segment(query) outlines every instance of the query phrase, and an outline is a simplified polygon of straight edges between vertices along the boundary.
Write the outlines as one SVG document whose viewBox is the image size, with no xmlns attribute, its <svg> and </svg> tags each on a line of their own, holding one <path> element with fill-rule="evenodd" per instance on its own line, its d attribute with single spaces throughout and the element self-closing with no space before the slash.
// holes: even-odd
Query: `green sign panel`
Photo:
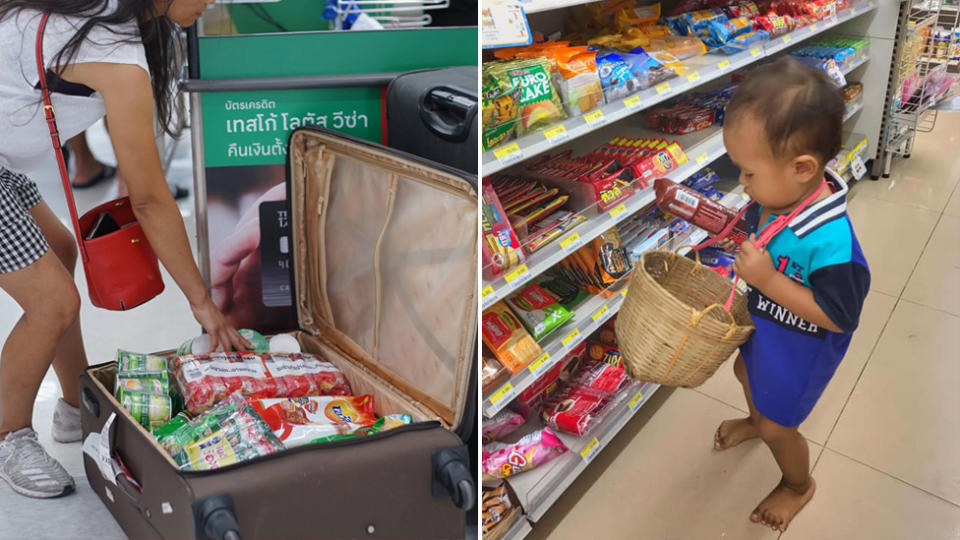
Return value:
<svg viewBox="0 0 960 540">
<path fill-rule="evenodd" d="M 202 105 L 204 148 L 204 163 L 208 167 L 279 164 L 285 163 L 287 152 L 286 146 L 290 133 L 300 126 L 315 125 L 336 130 L 362 139 L 379 142 L 382 134 L 381 91 L 379 87 L 348 88 L 246 92 L 217 92 L 202 94 Z"/>
</svg>

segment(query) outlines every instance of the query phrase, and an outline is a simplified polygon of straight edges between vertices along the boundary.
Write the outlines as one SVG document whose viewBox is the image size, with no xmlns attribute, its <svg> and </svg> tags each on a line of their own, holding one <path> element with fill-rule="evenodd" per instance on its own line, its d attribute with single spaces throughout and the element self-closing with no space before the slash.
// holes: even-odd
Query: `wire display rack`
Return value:
<svg viewBox="0 0 960 540">
<path fill-rule="evenodd" d="M 941 44 L 935 36 L 940 34 L 941 13 L 952 14 L 954 22 L 960 13 L 955 11 L 941 12 L 941 5 L 938 0 L 907 0 L 901 3 L 900 17 L 887 99 L 885 128 L 883 132 L 882 177 L 889 177 L 894 155 L 909 159 L 912 152 L 916 134 L 930 132 L 936 127 L 937 111 L 934 107 L 949 91 L 953 78 L 948 74 L 950 47 L 941 49 Z M 930 61 L 938 59 L 942 49 L 944 61 Z"/>
<path fill-rule="evenodd" d="M 336 28 L 342 28 L 345 20 L 352 14 L 363 12 L 379 23 L 385 28 L 396 29 L 425 27 L 431 24 L 432 18 L 428 11 L 450 8 L 450 0 L 394 0 L 387 2 L 376 0 L 338 0 L 336 4 Z"/>
</svg>

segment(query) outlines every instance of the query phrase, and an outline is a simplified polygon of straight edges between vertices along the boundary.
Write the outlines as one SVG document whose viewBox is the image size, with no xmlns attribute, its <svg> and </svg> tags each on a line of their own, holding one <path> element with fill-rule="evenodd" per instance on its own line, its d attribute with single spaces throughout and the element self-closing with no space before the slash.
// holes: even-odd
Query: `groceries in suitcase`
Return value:
<svg viewBox="0 0 960 540">
<path fill-rule="evenodd" d="M 536 468 L 567 452 L 568 448 L 564 444 L 548 426 L 540 430 L 529 434 L 513 444 L 501 443 L 490 443 L 483 448 L 482 455 L 482 466 L 485 477 L 506 478 Z"/>
<path fill-rule="evenodd" d="M 163 357 L 118 350 L 117 359 L 117 369 L 115 395 L 123 407 L 145 428 L 154 429 L 166 423 L 183 408 L 182 399 L 176 388 L 170 384 L 171 380 L 167 367 L 166 361 Z"/>
<path fill-rule="evenodd" d="M 170 367 L 184 396 L 186 407 L 191 414 L 200 414 L 239 389 L 247 397 L 264 398 L 297 397 L 329 395 L 352 395 L 351 390 L 342 372 L 333 365 L 310 354 L 294 353 L 288 354 L 215 353 L 207 355 L 191 355 L 178 357 L 172 360 Z"/>
<path fill-rule="evenodd" d="M 212 352 L 223 352 L 223 344 L 218 345 L 217 350 L 213 351 L 211 338 L 209 334 L 201 334 L 201 335 L 186 341 L 181 345 L 177 351 L 178 356 L 194 354 L 207 354 Z M 255 330 L 247 329 L 241 329 L 237 332 L 253 346 L 252 352 L 275 352 L 270 349 L 270 344 L 264 336 Z"/>
<path fill-rule="evenodd" d="M 326 442 L 354 437 L 356 432 L 362 428 L 373 426 L 377 420 L 374 410 L 372 395 L 358 396 L 286 398 L 276 399 L 252 399 L 246 400 L 264 420 L 287 448 L 299 446 L 315 442 Z"/>
</svg>

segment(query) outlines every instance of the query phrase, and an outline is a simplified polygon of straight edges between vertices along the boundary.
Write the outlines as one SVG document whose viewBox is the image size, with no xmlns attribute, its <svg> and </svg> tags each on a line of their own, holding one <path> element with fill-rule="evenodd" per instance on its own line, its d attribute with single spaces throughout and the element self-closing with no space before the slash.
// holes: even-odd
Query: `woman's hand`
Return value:
<svg viewBox="0 0 960 540">
<path fill-rule="evenodd" d="M 253 351 L 253 346 L 242 337 L 225 319 L 223 315 L 208 295 L 200 305 L 191 305 L 191 309 L 196 319 L 211 337 L 211 351 L 217 350 L 218 346 L 222 346 L 225 351 L 235 350 L 242 351 Z"/>
</svg>

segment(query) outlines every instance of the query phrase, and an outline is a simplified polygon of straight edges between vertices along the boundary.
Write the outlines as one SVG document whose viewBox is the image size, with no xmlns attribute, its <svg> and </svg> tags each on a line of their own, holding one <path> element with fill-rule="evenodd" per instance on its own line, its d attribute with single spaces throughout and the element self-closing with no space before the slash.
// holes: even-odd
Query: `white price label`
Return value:
<svg viewBox="0 0 960 540">
<path fill-rule="evenodd" d="M 859 154 L 855 155 L 851 163 L 852 170 L 854 177 L 858 180 L 862 178 L 867 172 L 866 166 L 863 161 Z"/>
</svg>

